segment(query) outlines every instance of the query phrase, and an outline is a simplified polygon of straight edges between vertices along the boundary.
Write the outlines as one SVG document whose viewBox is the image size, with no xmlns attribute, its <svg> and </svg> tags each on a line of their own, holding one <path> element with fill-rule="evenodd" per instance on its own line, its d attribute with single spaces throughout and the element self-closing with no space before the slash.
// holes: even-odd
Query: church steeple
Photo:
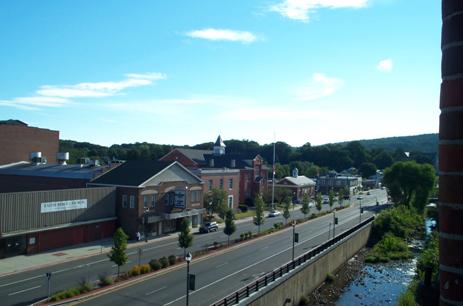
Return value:
<svg viewBox="0 0 463 306">
<path fill-rule="evenodd" d="M 214 148 L 213 149 L 214 155 L 218 156 L 226 154 L 225 153 L 225 148 L 226 146 L 223 141 L 220 135 L 219 135 L 217 139 L 214 144 Z"/>
</svg>

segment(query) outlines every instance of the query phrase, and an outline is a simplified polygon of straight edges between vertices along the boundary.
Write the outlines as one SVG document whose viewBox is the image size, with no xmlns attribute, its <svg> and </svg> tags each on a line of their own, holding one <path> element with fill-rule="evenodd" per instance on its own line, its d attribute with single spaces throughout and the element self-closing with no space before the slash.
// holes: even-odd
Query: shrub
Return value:
<svg viewBox="0 0 463 306">
<path fill-rule="evenodd" d="M 384 236 L 382 240 L 375 245 L 368 256 L 366 257 L 365 261 L 370 263 L 381 262 L 386 262 L 390 260 L 409 259 L 412 255 L 405 241 L 389 233 Z"/>
<path fill-rule="evenodd" d="M 310 217 L 310 219 L 314 219 L 318 216 L 314 213 L 312 213 Z"/>
<path fill-rule="evenodd" d="M 330 284 L 334 282 L 335 278 L 333 274 L 329 273 L 326 275 L 325 282 Z"/>
<path fill-rule="evenodd" d="M 175 265 L 177 259 L 175 255 L 171 255 L 168 257 L 169 265 Z"/>
<path fill-rule="evenodd" d="M 80 291 L 80 293 L 85 293 L 91 291 L 93 288 L 93 284 L 88 281 L 89 280 L 83 279 L 79 284 L 78 291 Z M 71 288 L 70 290 L 72 290 Z"/>
<path fill-rule="evenodd" d="M 140 267 L 140 273 L 143 274 L 149 273 L 151 270 L 151 268 L 149 264 L 142 264 Z"/>
<path fill-rule="evenodd" d="M 136 276 L 140 275 L 140 266 L 138 265 L 133 266 L 128 272 L 130 276 Z"/>
<path fill-rule="evenodd" d="M 240 206 L 239 204 L 239 208 L 241 212 L 247 212 L 248 210 L 248 206 L 244 205 L 241 204 Z"/>
<path fill-rule="evenodd" d="M 159 261 L 161 266 L 161 268 L 165 268 L 168 267 L 169 263 L 167 258 L 164 256 L 162 257 L 161 257 Z"/>
<path fill-rule="evenodd" d="M 277 222 L 279 223 L 274 223 L 273 226 L 276 230 L 277 228 L 277 230 L 282 228 L 283 227 L 283 223 L 281 222 Z"/>
<path fill-rule="evenodd" d="M 249 230 L 247 234 L 249 239 L 250 238 L 252 237 L 252 232 L 250 231 Z"/>
<path fill-rule="evenodd" d="M 103 275 L 99 275 L 99 282 L 100 286 L 107 286 L 113 284 L 113 282 L 114 282 L 112 277 L 111 276 Z"/>
<path fill-rule="evenodd" d="M 302 295 L 299 301 L 299 304 L 297 305 L 302 306 L 309 306 L 309 301 L 307 297 L 303 296 Z"/>
<path fill-rule="evenodd" d="M 240 240 L 244 240 L 245 239 L 245 235 L 246 234 L 242 233 L 240 235 Z"/>
<path fill-rule="evenodd" d="M 158 259 L 154 259 L 150 260 L 149 264 L 151 268 L 153 271 L 157 271 L 157 270 L 161 269 L 161 265 Z"/>
</svg>

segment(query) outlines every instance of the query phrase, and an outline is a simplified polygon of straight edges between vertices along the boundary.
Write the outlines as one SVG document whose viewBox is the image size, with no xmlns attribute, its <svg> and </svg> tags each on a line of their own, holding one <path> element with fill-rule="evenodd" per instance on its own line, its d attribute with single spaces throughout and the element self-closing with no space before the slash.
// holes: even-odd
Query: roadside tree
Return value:
<svg viewBox="0 0 463 306">
<path fill-rule="evenodd" d="M 236 226 L 234 222 L 234 215 L 232 210 L 230 209 L 226 212 L 225 217 L 225 225 L 224 232 L 228 237 L 228 241 L 227 243 L 229 247 L 230 241 L 230 237 L 236 230 Z"/>
<path fill-rule="evenodd" d="M 192 246 L 193 238 L 193 236 L 190 230 L 190 223 L 188 219 L 184 218 L 181 223 L 179 235 L 178 233 L 178 243 L 179 247 L 183 248 L 184 252 L 184 258 L 186 255 L 186 249 Z"/>
<path fill-rule="evenodd" d="M 260 233 L 260 228 L 262 224 L 263 224 L 265 219 L 264 216 L 264 202 L 261 196 L 259 194 L 255 199 L 255 209 L 254 224 L 258 226 L 258 233 Z"/>
<path fill-rule="evenodd" d="M 320 193 L 317 193 L 316 198 L 315 196 L 316 208 L 318 210 L 319 214 L 322 208 L 322 197 Z"/>
<path fill-rule="evenodd" d="M 126 254 L 127 244 L 128 237 L 122 229 L 123 228 L 118 228 L 115 233 L 113 237 L 113 246 L 109 254 L 108 255 L 109 259 L 117 265 L 117 275 L 119 278 L 120 272 L 120 266 L 121 266 L 127 263 L 128 259 L 128 255 Z"/>
<path fill-rule="evenodd" d="M 310 211 L 310 207 L 309 204 L 310 200 L 308 194 L 304 194 L 302 201 L 302 204 L 301 211 L 304 215 L 306 218 L 309 213 Z"/>
<path fill-rule="evenodd" d="M 331 210 L 334 204 L 334 191 L 331 189 L 329 192 L 329 202 L 330 210 Z"/>
<path fill-rule="evenodd" d="M 227 193 L 225 190 L 218 188 L 213 188 L 210 192 L 205 195 L 204 200 L 204 207 L 206 207 L 210 219 L 214 213 L 216 213 L 223 219 L 228 208 L 226 203 L 227 197 Z"/>
<path fill-rule="evenodd" d="M 290 197 L 287 197 L 284 202 L 284 207 L 283 216 L 285 220 L 285 224 L 287 224 L 288 220 L 290 217 L 290 211 L 291 201 Z"/>
</svg>

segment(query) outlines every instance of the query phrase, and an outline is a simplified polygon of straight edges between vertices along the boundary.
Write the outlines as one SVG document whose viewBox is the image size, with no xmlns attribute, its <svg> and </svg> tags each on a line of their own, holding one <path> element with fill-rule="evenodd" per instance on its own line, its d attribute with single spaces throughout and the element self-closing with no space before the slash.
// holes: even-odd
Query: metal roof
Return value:
<svg viewBox="0 0 463 306">
<path fill-rule="evenodd" d="M 0 174 L 7 175 L 29 176 L 52 177 L 78 179 L 85 179 L 90 180 L 103 173 L 110 168 L 106 166 L 98 166 L 82 165 L 78 164 L 74 165 L 46 164 L 35 164 L 27 162 L 21 162 L 0 167 Z"/>
</svg>

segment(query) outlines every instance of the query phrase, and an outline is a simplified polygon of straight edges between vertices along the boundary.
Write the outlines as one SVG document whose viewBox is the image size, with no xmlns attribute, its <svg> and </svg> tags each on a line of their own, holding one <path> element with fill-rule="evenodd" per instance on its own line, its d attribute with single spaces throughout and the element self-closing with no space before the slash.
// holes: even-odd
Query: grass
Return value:
<svg viewBox="0 0 463 306">
<path fill-rule="evenodd" d="M 400 260 L 412 258 L 412 254 L 408 247 L 407 243 L 403 240 L 391 234 L 386 234 L 382 240 L 375 245 L 366 258 L 365 261 L 369 263 L 388 262 L 391 260 Z"/>
<path fill-rule="evenodd" d="M 251 209 L 247 209 L 249 210 L 245 212 L 241 212 L 237 213 L 234 215 L 236 220 L 238 220 L 250 217 L 255 216 L 255 210 Z"/>
</svg>

